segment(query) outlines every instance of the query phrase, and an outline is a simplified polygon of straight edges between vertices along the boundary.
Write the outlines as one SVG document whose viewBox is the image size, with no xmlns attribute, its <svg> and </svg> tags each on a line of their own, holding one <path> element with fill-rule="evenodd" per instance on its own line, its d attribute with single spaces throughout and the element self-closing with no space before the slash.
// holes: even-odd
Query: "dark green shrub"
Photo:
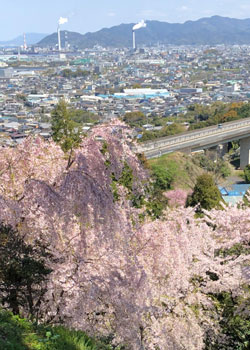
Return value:
<svg viewBox="0 0 250 350">
<path fill-rule="evenodd" d="M 250 165 L 247 165 L 244 169 L 244 175 L 245 181 L 246 183 L 250 183 Z"/>
<path fill-rule="evenodd" d="M 25 242 L 23 236 L 11 228 L 11 227 L 0 224 L 0 302 L 11 309 L 14 314 L 18 315 L 22 311 L 33 319 L 38 313 L 40 304 L 47 289 L 46 284 L 47 276 L 53 271 L 46 266 L 47 259 L 51 258 L 51 256 L 47 251 L 46 247 L 39 242 L 35 242 L 33 247 Z"/>
<path fill-rule="evenodd" d="M 167 190 L 171 188 L 171 185 L 174 179 L 174 175 L 172 171 L 169 169 L 163 166 L 159 165 L 153 165 L 152 168 L 152 173 L 154 181 L 154 187 L 158 189 L 159 190 L 163 191 Z"/>
<path fill-rule="evenodd" d="M 199 211 L 202 209 L 210 210 L 213 208 L 221 209 L 221 205 L 220 204 L 223 200 L 219 190 L 214 181 L 212 176 L 208 174 L 203 174 L 198 177 L 197 180 L 193 193 L 187 198 L 186 206 L 198 206 L 197 210 Z"/>
<path fill-rule="evenodd" d="M 207 332 L 205 342 L 206 345 L 205 350 L 248 350 L 250 347 L 250 322 L 249 313 L 243 310 L 248 310 L 249 304 L 249 285 L 248 288 L 248 297 L 238 296 L 240 297 L 235 297 L 229 292 L 223 292 L 210 295 L 215 307 L 215 312 L 219 321 L 220 331 L 215 333 L 213 331 Z"/>
</svg>

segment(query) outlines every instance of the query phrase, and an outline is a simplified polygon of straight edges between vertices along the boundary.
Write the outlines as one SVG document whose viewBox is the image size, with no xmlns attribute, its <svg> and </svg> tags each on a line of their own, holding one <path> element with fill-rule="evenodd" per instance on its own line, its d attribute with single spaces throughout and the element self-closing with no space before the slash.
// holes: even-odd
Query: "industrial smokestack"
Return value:
<svg viewBox="0 0 250 350">
<path fill-rule="evenodd" d="M 133 26 L 132 30 L 133 36 L 133 48 L 135 51 L 136 47 L 136 38 L 135 31 L 141 28 L 147 27 L 146 26 L 146 22 L 145 24 L 144 20 L 141 20 L 140 22 Z"/>
<path fill-rule="evenodd" d="M 134 30 L 132 31 L 133 35 L 133 48 L 135 51 L 136 47 L 136 43 L 135 39 L 136 41 L 135 36 L 135 31 Z"/>
<path fill-rule="evenodd" d="M 62 25 L 68 22 L 68 19 L 66 18 L 60 17 L 58 21 L 58 30 L 57 28 L 58 36 L 58 51 L 61 51 L 61 40 L 60 29 L 60 25 Z"/>
<path fill-rule="evenodd" d="M 60 31 L 60 27 L 58 24 L 58 32 L 57 30 L 58 34 L 58 51 L 61 51 L 61 42 Z"/>
<path fill-rule="evenodd" d="M 27 49 L 26 35 L 24 32 L 23 37 L 23 42 L 24 40 L 23 46 L 23 50 L 26 51 Z"/>
</svg>

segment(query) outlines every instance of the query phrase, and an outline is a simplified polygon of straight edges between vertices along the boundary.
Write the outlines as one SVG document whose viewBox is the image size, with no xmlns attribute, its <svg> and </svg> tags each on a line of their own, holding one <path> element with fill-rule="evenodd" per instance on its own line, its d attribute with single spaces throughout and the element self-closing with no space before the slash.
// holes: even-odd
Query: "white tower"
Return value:
<svg viewBox="0 0 250 350">
<path fill-rule="evenodd" d="M 58 37 L 58 50 L 60 53 L 61 49 L 61 40 L 60 29 L 60 25 L 58 25 L 58 31 L 57 29 Z"/>
<path fill-rule="evenodd" d="M 26 51 L 27 49 L 26 35 L 24 32 L 23 37 L 23 50 Z"/>
<path fill-rule="evenodd" d="M 133 36 L 133 47 L 134 51 L 136 48 L 136 44 L 135 31 L 141 28 L 145 28 L 146 26 L 146 22 L 145 24 L 144 20 L 141 20 L 140 22 L 133 26 L 132 30 Z"/>
<path fill-rule="evenodd" d="M 133 35 L 133 48 L 135 51 L 136 47 L 136 41 L 135 34 L 135 30 L 132 31 Z"/>
</svg>

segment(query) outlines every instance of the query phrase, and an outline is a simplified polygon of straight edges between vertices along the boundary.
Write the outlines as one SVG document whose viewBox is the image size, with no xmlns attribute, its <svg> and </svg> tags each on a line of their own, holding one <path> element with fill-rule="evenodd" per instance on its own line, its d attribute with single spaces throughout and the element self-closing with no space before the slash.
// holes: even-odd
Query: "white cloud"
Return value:
<svg viewBox="0 0 250 350">
<path fill-rule="evenodd" d="M 186 6 L 183 6 L 179 9 L 182 11 L 186 11 L 190 9 Z"/>
<path fill-rule="evenodd" d="M 110 11 L 110 13 L 109 11 L 107 15 L 110 17 L 115 17 L 116 15 L 117 14 L 113 11 Z"/>
</svg>

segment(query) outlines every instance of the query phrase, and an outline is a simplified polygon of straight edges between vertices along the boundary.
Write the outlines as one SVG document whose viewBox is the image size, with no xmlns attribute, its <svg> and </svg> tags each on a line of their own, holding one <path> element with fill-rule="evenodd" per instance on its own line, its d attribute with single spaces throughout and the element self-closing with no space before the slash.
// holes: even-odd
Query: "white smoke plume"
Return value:
<svg viewBox="0 0 250 350">
<path fill-rule="evenodd" d="M 146 27 L 147 24 L 143 21 L 145 20 L 141 20 L 140 22 L 133 26 L 133 31 L 135 30 L 139 30 L 138 29 Z"/>
<path fill-rule="evenodd" d="M 58 21 L 58 24 L 61 25 L 62 25 L 68 22 L 68 18 L 66 18 L 60 17 Z"/>
</svg>

